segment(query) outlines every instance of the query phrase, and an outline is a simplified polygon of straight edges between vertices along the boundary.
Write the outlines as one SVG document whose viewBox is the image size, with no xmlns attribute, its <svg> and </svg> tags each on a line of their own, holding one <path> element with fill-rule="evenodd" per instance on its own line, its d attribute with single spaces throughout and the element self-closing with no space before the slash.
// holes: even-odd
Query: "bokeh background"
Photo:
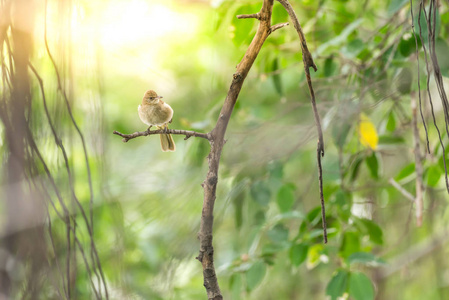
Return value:
<svg viewBox="0 0 449 300">
<path fill-rule="evenodd" d="M 236 67 L 257 29 L 257 19 L 238 20 L 235 15 L 259 12 L 262 1 L 178 0 L 43 1 L 1 0 L 0 5 L 2 79 L 1 88 L 2 104 L 0 186 L 1 192 L 0 299 L 106 299 L 106 285 L 109 299 L 206 299 L 198 253 L 199 245 L 197 238 L 202 206 L 202 182 L 207 174 L 208 141 L 174 135 L 177 151 L 163 154 L 157 136 L 141 137 L 124 143 L 112 131 L 127 133 L 146 130 L 136 111 L 145 91 L 154 88 L 175 111 L 171 128 L 209 132 L 214 126 Z M 266 41 L 245 82 L 229 124 L 220 168 L 214 224 L 215 265 L 224 299 L 449 299 L 448 194 L 445 184 L 444 146 L 448 149 L 444 110 L 433 75 L 427 76 L 424 48 L 432 45 L 423 13 L 418 21 L 420 1 L 413 1 L 414 19 L 410 15 L 410 1 L 291 0 L 319 71 L 311 73 L 326 142 L 323 165 L 329 244 L 323 245 L 316 160 L 316 130 L 303 68 L 299 39 L 292 25 L 274 32 Z M 445 1 L 423 1 L 428 14 L 434 5 L 438 5 L 434 23 L 436 53 L 447 92 L 449 71 L 449 3 Z M 417 119 L 423 174 L 415 166 L 412 104 L 420 101 L 428 132 L 429 148 L 426 152 L 426 136 L 418 108 Z M 417 176 L 424 184 L 422 226 L 417 226 L 415 198 Z M 275 1 L 271 23 L 289 22 L 286 11 Z M 432 117 L 429 94 L 442 139 L 441 145 Z M 18 97 L 25 99 L 17 118 Z M 16 140 L 24 153 L 13 151 Z M 412 33 L 412 23 L 421 36 Z"/>
</svg>

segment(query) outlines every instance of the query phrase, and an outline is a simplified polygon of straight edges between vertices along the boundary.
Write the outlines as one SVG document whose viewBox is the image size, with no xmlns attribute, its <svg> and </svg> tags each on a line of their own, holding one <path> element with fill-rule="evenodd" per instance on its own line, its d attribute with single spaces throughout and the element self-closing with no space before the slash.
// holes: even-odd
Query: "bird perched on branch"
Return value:
<svg viewBox="0 0 449 300">
<path fill-rule="evenodd" d="M 171 122 L 173 115 L 173 110 L 168 104 L 161 100 L 162 96 L 158 96 L 154 90 L 149 90 L 145 92 L 142 100 L 142 104 L 138 106 L 138 110 L 139 116 L 143 123 L 147 124 L 149 126 L 148 131 L 153 126 L 157 126 L 158 129 L 162 129 L 168 132 L 168 123 L 172 123 Z M 169 151 L 175 151 L 175 144 L 171 135 L 172 134 L 160 134 L 161 145 L 162 151 L 166 152 Z"/>
</svg>

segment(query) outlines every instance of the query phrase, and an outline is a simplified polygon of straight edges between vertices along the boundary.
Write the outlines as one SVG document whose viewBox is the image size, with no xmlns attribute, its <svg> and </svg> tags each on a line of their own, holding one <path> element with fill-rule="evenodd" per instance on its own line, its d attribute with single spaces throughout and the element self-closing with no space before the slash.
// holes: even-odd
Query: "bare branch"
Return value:
<svg viewBox="0 0 449 300">
<path fill-rule="evenodd" d="M 295 12 L 290 4 L 288 0 L 277 0 L 286 10 L 292 20 L 294 26 L 297 32 L 301 42 L 301 46 L 303 54 L 303 59 L 305 66 L 307 69 L 311 67 L 313 68 L 316 73 L 317 69 L 317 68 L 314 62 L 311 54 L 309 50 L 308 49 L 305 37 Z"/>
<path fill-rule="evenodd" d="M 127 142 L 131 139 L 133 139 L 141 136 L 145 136 L 159 134 L 185 135 L 184 141 L 191 137 L 200 137 L 205 139 L 210 140 L 211 138 L 209 133 L 201 133 L 193 131 L 168 129 L 167 131 L 162 129 L 158 129 L 160 130 L 156 130 L 150 131 L 148 130 L 139 132 L 135 132 L 131 134 L 124 134 L 114 130 L 113 134 L 123 137 L 123 142 Z"/>
<path fill-rule="evenodd" d="M 244 14 L 235 16 L 239 19 L 241 19 L 254 18 L 260 20 L 260 13 L 256 13 L 254 14 Z"/>
<path fill-rule="evenodd" d="M 282 23 L 274 25 L 270 27 L 270 33 L 271 33 L 279 29 L 289 25 L 288 21 L 287 23 Z"/>
<path fill-rule="evenodd" d="M 218 179 L 218 175 L 219 163 L 223 147 L 225 143 L 225 133 L 233 110 L 244 81 L 256 58 L 259 53 L 262 46 L 269 35 L 271 26 L 271 17 L 273 0 L 264 0 L 262 7 L 259 13 L 260 18 L 260 22 L 256 33 L 240 63 L 237 65 L 237 69 L 233 76 L 233 78 L 215 127 L 211 132 L 211 150 L 208 156 L 209 169 L 207 176 L 202 185 L 204 190 L 204 194 L 203 207 L 199 234 L 200 246 L 199 254 L 197 258 L 201 262 L 203 269 L 204 285 L 206 289 L 208 298 L 216 300 L 223 299 L 218 283 L 214 265 L 214 260 L 213 255 L 214 251 L 212 243 L 213 237 L 213 211 L 216 198 L 216 190 Z"/>
<path fill-rule="evenodd" d="M 324 239 L 324 243 L 327 243 L 327 233 L 325 217 L 324 195 L 323 190 L 322 168 L 321 163 L 321 159 L 324 155 L 324 141 L 320 118 L 317 108 L 316 103 L 315 95 L 310 74 L 310 66 L 316 73 L 317 68 L 314 62 L 311 54 L 308 49 L 305 37 L 295 12 L 294 11 L 288 0 L 277 0 L 287 11 L 291 19 L 300 39 L 305 73 L 310 94 L 312 107 L 314 115 L 316 127 L 317 127 L 318 139 L 317 149 L 318 155 L 318 169 L 319 179 L 320 195 L 322 218 L 323 233 Z"/>
<path fill-rule="evenodd" d="M 45 0 L 44 29 L 44 40 L 45 48 L 55 71 L 56 75 L 58 91 L 62 94 L 69 115 L 72 123 L 81 141 L 88 178 L 88 183 L 90 194 L 89 205 L 90 203 L 90 222 L 84 210 L 75 193 L 73 183 L 73 178 L 71 174 L 67 157 L 63 150 L 64 159 L 69 177 L 72 197 L 74 201 L 79 208 L 82 216 L 85 221 L 87 229 L 89 234 L 91 251 L 90 253 L 93 264 L 92 268 L 96 276 L 100 279 L 104 289 L 106 299 L 109 299 L 109 295 L 107 285 L 93 237 L 93 189 L 91 173 L 87 148 L 84 136 L 73 115 L 69 99 L 63 86 L 60 74 L 59 69 L 49 47 L 47 35 L 47 25 L 48 5 L 48 1 Z M 98 291 L 101 299 L 102 294 L 101 287 Z M 92 286 L 96 295 L 95 286 L 92 281 Z M 76 239 L 75 229 L 73 229 L 73 234 Z"/>
<path fill-rule="evenodd" d="M 328 240 L 327 235 L 327 230 L 326 217 L 323 190 L 322 168 L 321 161 L 322 155 L 320 149 L 319 144 L 317 147 L 317 161 L 318 167 L 319 187 L 320 196 L 321 208 L 322 220 L 323 236 L 323 240 L 325 244 L 326 244 Z"/>
<path fill-rule="evenodd" d="M 448 168 L 446 162 L 446 150 L 444 144 L 442 140 L 442 135 L 436 121 L 435 113 L 432 98 L 432 94 L 430 91 L 430 82 L 431 72 L 430 63 L 433 63 L 435 78 L 439 78 L 441 75 L 439 69 L 438 62 L 434 60 L 432 53 L 435 47 L 435 37 L 432 28 L 435 28 L 435 22 L 431 23 L 427 16 L 426 10 L 424 6 L 423 0 L 420 1 L 418 18 L 419 32 L 420 39 L 423 47 L 426 66 L 427 76 L 427 94 L 429 98 L 429 102 L 430 104 L 432 117 L 435 129 L 437 130 L 440 145 L 443 151 L 443 162 L 445 173 L 445 178 L 446 188 L 449 194 L 449 187 Z M 421 15 L 424 15 L 425 20 L 427 24 L 428 33 L 430 40 L 429 49 L 429 55 L 431 60 L 429 63 L 428 53 L 426 45 L 424 41 L 423 36 L 421 22 Z M 442 97 L 442 104 L 445 109 L 444 110 L 446 130 L 449 136 L 448 122 L 449 122 L 447 114 L 449 114 L 446 110 L 449 110 L 448 106 L 443 99 Z M 439 91 L 440 93 L 440 80 L 435 79 Z M 420 14 L 422 10 L 425 14 Z"/>
</svg>

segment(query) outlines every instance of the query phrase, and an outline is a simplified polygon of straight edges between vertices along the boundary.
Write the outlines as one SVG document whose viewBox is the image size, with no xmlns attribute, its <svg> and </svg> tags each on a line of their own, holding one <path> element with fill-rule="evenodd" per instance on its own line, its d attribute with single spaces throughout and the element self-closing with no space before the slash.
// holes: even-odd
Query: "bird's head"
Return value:
<svg viewBox="0 0 449 300">
<path fill-rule="evenodd" d="M 147 104 L 156 104 L 158 103 L 160 98 L 164 98 L 162 96 L 158 96 L 156 92 L 153 90 L 149 90 L 147 91 L 146 91 L 143 98 L 143 102 Z"/>
</svg>

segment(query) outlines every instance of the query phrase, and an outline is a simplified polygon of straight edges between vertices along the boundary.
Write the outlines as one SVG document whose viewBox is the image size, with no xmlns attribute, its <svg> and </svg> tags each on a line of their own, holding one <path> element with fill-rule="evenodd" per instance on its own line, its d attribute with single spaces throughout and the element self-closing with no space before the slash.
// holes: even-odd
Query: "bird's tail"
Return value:
<svg viewBox="0 0 449 300">
<path fill-rule="evenodd" d="M 171 135 L 172 134 L 160 134 L 161 146 L 162 151 L 167 152 L 172 152 L 176 150 L 176 147 L 173 139 Z M 167 128 L 168 130 L 168 125 L 165 125 L 158 128 L 162 129 Z"/>
</svg>

